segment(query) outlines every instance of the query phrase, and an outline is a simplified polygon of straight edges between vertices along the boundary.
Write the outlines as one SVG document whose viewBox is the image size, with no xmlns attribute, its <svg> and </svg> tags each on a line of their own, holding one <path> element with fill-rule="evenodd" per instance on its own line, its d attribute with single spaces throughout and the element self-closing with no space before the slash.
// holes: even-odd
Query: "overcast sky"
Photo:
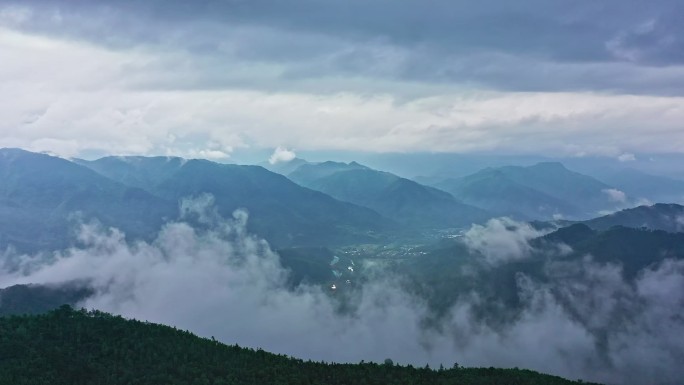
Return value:
<svg viewBox="0 0 684 385">
<path fill-rule="evenodd" d="M 607 156 L 629 160 L 632 153 L 684 153 L 684 25 L 682 0 L 510 0 L 317 0 L 77 1 L 0 1 L 0 147 L 19 147 L 73 157 L 91 153 L 175 155 L 227 160 L 235 150 L 277 148 L 300 151 L 435 152 L 535 154 L 557 156 Z"/>
</svg>

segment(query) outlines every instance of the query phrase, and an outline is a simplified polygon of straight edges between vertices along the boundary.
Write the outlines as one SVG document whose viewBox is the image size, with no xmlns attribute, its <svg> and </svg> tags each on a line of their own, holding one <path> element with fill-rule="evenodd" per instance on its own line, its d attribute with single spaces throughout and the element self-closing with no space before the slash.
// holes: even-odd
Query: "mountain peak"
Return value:
<svg viewBox="0 0 684 385">
<path fill-rule="evenodd" d="M 7 153 L 26 153 L 30 152 L 19 148 L 3 147 L 5 148 L 0 148 L 0 153 L 4 154 Z"/>
<path fill-rule="evenodd" d="M 650 206 L 640 206 L 623 210 L 601 217 L 596 218 L 583 222 L 595 229 L 604 230 L 617 225 L 635 228 L 640 228 L 644 227 L 654 230 L 661 230 L 669 232 L 680 232 L 684 231 L 684 206 L 677 204 L 671 204 L 660 203 Z"/>
<path fill-rule="evenodd" d="M 41 152 L 33 152 L 19 148 L 0 148 L 0 154 L 4 157 L 28 156 L 36 156 L 40 157 L 51 156 L 50 154 Z"/>
<path fill-rule="evenodd" d="M 550 161 L 546 162 L 541 162 L 527 168 L 533 169 L 537 169 L 553 171 L 568 171 L 568 169 L 560 162 L 553 161 Z"/>
</svg>

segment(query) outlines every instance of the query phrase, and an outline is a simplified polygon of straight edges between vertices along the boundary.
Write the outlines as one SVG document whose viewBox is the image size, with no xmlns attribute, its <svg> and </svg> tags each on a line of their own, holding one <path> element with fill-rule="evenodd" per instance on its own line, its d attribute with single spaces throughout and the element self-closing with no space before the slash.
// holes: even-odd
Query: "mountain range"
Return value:
<svg viewBox="0 0 684 385">
<path fill-rule="evenodd" d="M 165 220 L 175 215 L 177 205 L 140 188 L 129 186 L 105 177 L 94 171 L 64 159 L 15 149 L 1 149 L 0 154 L 0 227 L 0 250 L 11 245 L 21 251 L 34 251 L 67 247 L 74 238 L 75 223 L 95 219 L 109 226 L 119 227 L 132 237 L 147 238 L 155 234 Z"/>
<path fill-rule="evenodd" d="M 605 230 L 615 226 L 622 226 L 636 228 L 645 228 L 653 230 L 660 230 L 668 232 L 684 232 L 684 206 L 677 204 L 671 204 L 660 203 L 649 206 L 645 205 L 623 210 L 582 222 L 594 229 L 601 230 Z"/>
<path fill-rule="evenodd" d="M 190 160 L 174 157 L 107 157 L 92 161 L 64 159 L 17 149 L 0 149 L 0 241 L 0 248 L 12 247 L 25 252 L 68 247 L 73 243 L 78 223 L 96 220 L 107 226 L 119 227 L 131 239 L 151 239 L 164 223 L 179 218 L 179 201 L 205 194 L 213 195 L 217 212 L 229 218 L 234 210 L 242 208 L 250 213 L 249 230 L 266 239 L 276 247 L 305 246 L 329 246 L 369 242 L 376 243 L 401 233 L 424 229 L 466 228 L 495 216 L 507 215 L 523 219 L 583 219 L 596 217 L 601 210 L 615 211 L 626 204 L 620 191 L 596 179 L 568 170 L 560 163 L 543 163 L 528 167 L 489 168 L 463 178 L 443 180 L 432 187 L 386 172 L 375 170 L 355 162 L 332 162 L 312 163 L 299 159 L 289 167 L 287 177 L 260 167 L 216 163 L 204 160 Z M 617 225 L 681 231 L 682 214 L 676 205 L 658 206 L 619 212 L 586 222 L 591 228 L 604 229 Z"/>
<path fill-rule="evenodd" d="M 448 192 L 465 203 L 483 208 L 499 215 L 505 215 L 526 219 L 573 218 L 577 219 L 594 217 L 602 211 L 624 208 L 627 203 L 627 196 L 622 192 L 607 184 L 588 176 L 568 170 L 559 162 L 544 162 L 529 167 L 511 166 L 484 169 L 468 176 L 443 180 L 434 184 L 434 186 Z"/>
<path fill-rule="evenodd" d="M 95 160 L 71 160 L 14 149 L 0 149 L 0 248 L 29 253 L 48 252 L 79 244 L 75 233 L 79 223 L 95 221 L 122 229 L 130 241 L 141 239 L 151 241 L 166 222 L 180 220 L 182 201 L 211 194 L 216 212 L 226 219 L 241 207 L 249 212 L 248 231 L 269 241 L 284 269 L 277 290 L 296 292 L 303 288 L 323 294 L 341 312 L 353 311 L 366 287 L 396 278 L 396 288 L 420 300 L 430 312 L 424 323 L 439 325 L 460 301 L 467 301 L 471 320 L 493 330 L 505 330 L 530 311 L 529 283 L 537 294 L 542 292 L 595 342 L 598 355 L 611 356 L 612 330 L 627 328 L 638 314 L 639 306 L 611 307 L 608 322 L 599 322 L 584 307 L 585 299 L 593 305 L 602 302 L 601 284 L 617 285 L 629 305 L 645 299 L 634 288 L 657 271 L 663 274 L 680 264 L 684 251 L 684 207 L 670 202 L 627 208 L 630 197 L 616 186 L 569 170 L 559 163 L 544 163 L 526 167 L 489 168 L 462 178 L 436 182 L 444 190 L 356 163 L 301 161 L 279 169 L 284 175 L 259 167 L 171 157 L 107 157 Z M 43 314 L 64 304 L 76 305 L 93 296 L 96 286 L 87 279 L 50 283 L 14 279 L 20 285 L 0 284 L 0 324 L 18 314 Z M 0 272 L 16 279 L 12 263 L 17 254 L 11 250 L 1 253 Z M 522 218 L 547 219 L 528 224 L 506 219 L 488 220 L 501 214 Z M 71 319 L 81 316 L 108 319 L 104 314 L 76 312 Z M 26 328 L 55 314 L 26 319 Z M 24 347 L 28 331 L 12 335 Z M 200 218 L 181 218 L 195 226 L 204 226 Z M 42 353 L 31 357 L 40 365 Z M 110 347 L 114 340 L 97 340 Z M 431 234 L 422 239 L 411 234 Z M 614 212 L 598 215 L 603 209 Z M 63 308 L 60 314 L 74 312 Z"/>
<path fill-rule="evenodd" d="M 108 157 L 89 162 L 79 161 L 84 165 L 122 183 L 132 183 L 168 201 L 177 202 L 182 199 L 208 193 L 214 196 L 216 208 L 223 217 L 230 217 L 234 210 L 244 208 L 250 213 L 248 228 L 277 246 L 290 245 L 309 245 L 332 244 L 373 240 L 373 234 L 392 228 L 395 224 L 372 210 L 337 200 L 327 195 L 298 185 L 281 175 L 269 171 L 259 166 L 247 166 L 216 163 L 204 160 L 188 160 L 177 158 Z"/>
<path fill-rule="evenodd" d="M 462 203 L 448 193 L 387 172 L 378 171 L 356 163 L 323 162 L 315 164 L 303 164 L 287 176 L 299 184 L 327 194 L 340 200 L 350 202 L 360 206 L 367 207 L 410 228 L 420 227 L 425 228 L 465 227 L 475 223 L 481 223 L 492 216 L 485 210 Z"/>
<path fill-rule="evenodd" d="M 644 202 L 659 202 L 684 203 L 684 181 L 663 176 L 649 174 L 638 170 L 625 168 L 614 170 L 595 170 L 591 173 L 599 179 L 624 192 L 629 196 L 634 197 L 639 201 Z"/>
<path fill-rule="evenodd" d="M 93 161 L 71 161 L 43 154 L 38 154 L 16 149 L 0 149 L 0 177 L 4 180 L 0 187 L 0 248 L 12 247 L 22 252 L 59 249 L 70 246 L 79 223 L 95 219 L 105 225 L 119 228 L 132 238 L 150 239 L 158 232 L 163 223 L 179 218 L 179 200 L 208 193 L 214 196 L 218 212 L 228 218 L 235 209 L 245 209 L 250 213 L 249 229 L 277 246 L 329 244 L 369 241 L 375 240 L 378 233 L 396 227 L 394 222 L 369 209 L 338 200 L 319 192 L 298 185 L 286 178 L 257 166 L 244 166 L 220 164 L 202 160 L 187 160 L 176 158 L 111 157 Z"/>
</svg>

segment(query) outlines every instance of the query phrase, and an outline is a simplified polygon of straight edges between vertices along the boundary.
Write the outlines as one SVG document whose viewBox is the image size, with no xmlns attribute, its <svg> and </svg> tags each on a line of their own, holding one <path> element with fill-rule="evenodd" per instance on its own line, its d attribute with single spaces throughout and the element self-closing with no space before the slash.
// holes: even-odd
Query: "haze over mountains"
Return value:
<svg viewBox="0 0 684 385">
<path fill-rule="evenodd" d="M 481 222 L 489 218 L 490 214 L 484 210 L 464 204 L 446 192 L 385 172 L 374 170 L 354 162 L 348 163 L 325 162 L 318 164 L 304 164 L 287 175 L 292 180 L 302 185 L 325 193 L 338 199 L 373 209 L 386 217 L 394 219 L 405 226 L 434 228 L 461 227 Z"/>
<path fill-rule="evenodd" d="M 228 217 L 238 208 L 247 209 L 253 217 L 249 228 L 278 245 L 298 244 L 302 245 L 367 240 L 373 239 L 373 232 L 394 227 L 393 222 L 368 209 L 336 200 L 324 194 L 301 187 L 283 177 L 256 166 L 225 165 L 199 160 L 186 161 L 179 158 L 156 158 L 126 157 L 106 158 L 92 162 L 80 161 L 72 162 L 59 158 L 12 149 L 1 149 L 0 154 L 0 168 L 4 182 L 0 188 L 2 217 L 0 245 L 3 249 L 9 245 L 25 250 L 38 250 L 42 248 L 61 248 L 68 245 L 69 223 L 78 221 L 77 214 L 85 221 L 96 219 L 106 225 L 120 228 L 130 236 L 147 239 L 158 231 L 162 223 L 178 216 L 179 201 L 183 198 L 209 193 L 215 195 L 218 212 Z"/>
<path fill-rule="evenodd" d="M 250 229 L 277 246 L 341 245 L 375 241 L 392 236 L 402 229 L 433 229 L 462 228 L 502 215 L 528 220 L 587 219 L 634 205 L 636 199 L 614 186 L 569 170 L 559 163 L 542 163 L 528 167 L 511 166 L 485 169 L 463 178 L 442 180 L 431 187 L 356 163 L 327 162 L 311 163 L 298 159 L 288 168 L 274 164 L 287 172 L 287 178 L 257 166 L 241 166 L 172 157 L 107 157 L 92 161 L 63 159 L 14 149 L 1 149 L 0 168 L 4 182 L 1 187 L 2 231 L 0 241 L 3 248 L 11 245 L 22 250 L 66 247 L 70 228 L 79 220 L 86 221 L 94 218 L 106 225 L 120 228 L 131 238 L 150 239 L 164 222 L 178 217 L 179 202 L 184 198 L 212 194 L 219 214 L 229 218 L 238 207 L 250 212 Z M 671 231 L 679 229 L 677 206 L 656 206 L 650 209 L 642 208 L 587 222 L 605 229 L 611 225 L 643 226 Z M 667 194 L 673 195 L 680 182 L 668 179 Z M 659 185 L 654 183 L 649 188 L 656 191 Z M 644 176 L 662 182 L 664 178 Z"/>
<path fill-rule="evenodd" d="M 0 149 L 0 156 L 0 229 L 0 249 L 12 246 L 22 250 L 37 251 L 47 249 L 59 249 L 69 245 L 74 224 L 80 220 L 88 221 L 94 217 L 108 225 L 118 227 L 126 231 L 130 236 L 146 238 L 155 235 L 164 221 L 174 215 L 177 210 L 175 204 L 164 200 L 142 189 L 117 182 L 89 169 L 63 159 L 16 149 Z"/>
<path fill-rule="evenodd" d="M 464 178 L 446 180 L 436 184 L 441 190 L 355 163 L 328 162 L 313 164 L 302 161 L 288 176 L 292 181 L 259 167 L 226 165 L 205 161 L 176 158 L 108 157 L 93 161 L 76 160 L 72 162 L 63 159 L 4 148 L 1 152 L 3 178 L 2 193 L 3 225 L 2 244 L 21 248 L 64 247 L 70 220 L 77 211 L 86 220 L 96 218 L 106 224 L 121 228 L 131 237 L 150 238 L 164 221 L 176 217 L 179 199 L 204 193 L 214 194 L 219 213 L 228 217 L 236 208 L 246 208 L 251 214 L 250 228 L 276 245 L 323 245 L 373 239 L 400 226 L 412 228 L 463 228 L 495 216 L 507 215 L 524 219 L 583 219 L 628 205 L 629 197 L 611 186 L 589 177 L 569 171 L 559 164 L 547 163 L 525 168 L 511 167 L 485 170 Z M 25 235 L 40 228 L 41 238 L 28 240 Z M 136 215 L 144 219 L 132 220 Z"/>
<path fill-rule="evenodd" d="M 465 202 L 481 206 L 504 215 L 518 215 L 524 218 L 583 217 L 593 216 L 602 210 L 617 208 L 626 203 L 626 197 L 609 195 L 611 191 L 617 191 L 606 184 L 587 176 L 569 171 L 561 163 L 541 163 L 528 167 L 518 167 L 512 166 L 483 170 L 475 174 L 458 179 L 450 179 L 437 183 L 436 186 L 444 189 Z"/>
<path fill-rule="evenodd" d="M 113 157 L 90 162 L 78 161 L 83 165 L 123 183 L 131 182 L 162 198 L 175 203 L 183 198 L 205 194 L 214 195 L 219 213 L 228 217 L 238 208 L 247 209 L 251 216 L 251 228 L 277 245 L 299 244 L 304 245 L 338 243 L 347 237 L 356 241 L 373 239 L 371 233 L 393 227 L 393 223 L 370 210 L 333 199 L 326 195 L 301 187 L 286 178 L 257 166 L 244 166 L 220 164 L 204 160 L 185 160 L 178 158 L 167 158 Z"/>
<path fill-rule="evenodd" d="M 354 162 L 309 162 L 298 159 L 268 165 L 284 175 L 256 166 L 226 164 L 173 157 L 107 157 L 95 160 L 71 160 L 15 149 L 0 149 L 0 243 L 0 314 L 42 313 L 64 303 L 93 307 L 125 315 L 189 328 L 203 335 L 302 357 L 347 362 L 392 358 L 405 363 L 438 365 L 456 357 L 469 365 L 519 366 L 586 380 L 639 384 L 656 377 L 662 384 L 674 384 L 683 373 L 676 363 L 682 353 L 684 325 L 677 317 L 683 299 L 684 207 L 673 202 L 631 207 L 636 199 L 612 184 L 570 170 L 558 163 L 488 168 L 461 178 L 450 178 L 429 186 Z M 652 327 L 663 318 L 670 321 L 661 328 Z M 540 353 L 521 356 L 519 350 Z"/>
<path fill-rule="evenodd" d="M 372 208 L 404 223 L 418 216 L 416 211 L 412 214 L 402 214 L 396 207 L 390 207 L 393 199 L 401 200 L 401 194 L 417 194 L 402 207 L 415 205 L 415 209 L 428 209 L 431 203 L 435 208 L 431 217 L 442 215 L 452 217 L 441 219 L 438 227 L 450 222 L 456 225 L 471 222 L 481 222 L 483 215 L 496 216 L 504 215 L 526 220 L 575 219 L 587 219 L 629 207 L 652 202 L 684 202 L 684 181 L 656 176 L 633 170 L 625 169 L 610 174 L 613 184 L 568 169 L 559 162 L 543 162 L 530 166 L 509 166 L 483 169 L 470 175 L 457 178 L 417 177 L 415 181 L 426 181 L 421 184 L 393 174 L 372 169 L 356 162 L 329 162 L 311 163 L 297 157 L 292 163 L 282 162 L 274 165 L 264 164 L 269 169 L 283 174 L 301 185 L 324 192 L 337 198 Z M 460 206 L 456 208 L 439 207 L 446 202 L 438 203 L 440 197 Z M 445 197 L 443 192 L 450 193 L 455 200 Z M 460 213 L 461 218 L 453 218 L 453 213 Z M 480 209 L 479 213 L 472 208 Z"/>
<path fill-rule="evenodd" d="M 0 291 L 0 384 L 303 384 L 439 384 L 538 385 L 550 383 L 602 383 L 606 385 L 681 385 L 684 374 L 684 33 L 683 0 L 500 1 L 402 0 L 115 0 L 1 0 L 0 5 Z"/>
</svg>

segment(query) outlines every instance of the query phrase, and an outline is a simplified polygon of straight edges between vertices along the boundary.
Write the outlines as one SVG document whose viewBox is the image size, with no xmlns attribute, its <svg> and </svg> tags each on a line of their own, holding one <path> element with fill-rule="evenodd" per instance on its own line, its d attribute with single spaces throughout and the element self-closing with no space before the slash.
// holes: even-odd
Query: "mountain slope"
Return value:
<svg viewBox="0 0 684 385">
<path fill-rule="evenodd" d="M 614 227 L 604 231 L 595 230 L 582 223 L 577 223 L 529 241 L 530 248 L 521 254 L 501 258 L 493 263 L 488 262 L 481 250 L 474 249 L 458 238 L 421 249 L 426 253 L 417 258 L 412 258 L 397 264 L 396 271 L 411 280 L 412 288 L 426 297 L 431 308 L 437 313 L 449 310 L 456 303 L 460 295 L 476 293 L 481 300 L 476 303 L 476 314 L 483 317 L 482 322 L 497 321 L 520 315 L 515 311 L 525 305 L 525 289 L 520 287 L 521 273 L 535 282 L 561 287 L 567 284 L 569 276 L 587 284 L 596 278 L 591 275 L 592 264 L 605 267 L 607 263 L 621 267 L 622 279 L 628 285 L 651 269 L 656 269 L 668 259 L 681 261 L 684 257 L 684 234 L 623 227 Z M 587 292 L 580 299 L 590 301 L 602 301 L 601 292 Z M 587 312 L 578 315 L 579 319 L 590 319 L 593 315 Z M 616 323 L 605 327 L 619 327 Z"/>
<path fill-rule="evenodd" d="M 122 157 L 116 156 L 109 156 L 92 161 L 88 161 L 74 158 L 74 162 L 87 167 L 98 173 L 111 179 L 128 185 L 150 190 L 177 171 L 187 160 L 177 157 L 153 157 L 131 156 Z"/>
<path fill-rule="evenodd" d="M 264 162 L 257 164 L 273 172 L 283 175 L 287 175 L 294 171 L 298 168 L 303 165 L 308 164 L 306 160 L 299 158 L 295 158 L 291 160 L 286 162 L 279 162 L 272 164 L 269 162 Z"/>
<path fill-rule="evenodd" d="M 625 192 L 630 196 L 641 200 L 646 199 L 655 202 L 684 203 L 684 181 L 674 179 L 661 176 L 651 175 L 637 170 L 629 169 L 622 169 L 618 170 L 605 172 L 600 172 L 600 179 Z"/>
<path fill-rule="evenodd" d="M 216 163 L 204 160 L 186 160 L 177 158 L 108 157 L 89 163 L 89 166 L 110 177 L 122 181 L 133 182 L 154 194 L 174 202 L 187 197 L 194 197 L 207 193 L 214 196 L 217 209 L 224 217 L 230 217 L 235 209 L 246 208 L 250 214 L 249 229 L 278 247 L 294 245 L 308 246 L 372 241 L 378 232 L 393 228 L 394 223 L 369 209 L 334 199 L 322 193 L 299 186 L 283 176 L 269 171 L 259 166 L 246 166 Z"/>
<path fill-rule="evenodd" d="M 32 251 L 66 247 L 70 240 L 69 232 L 74 229 L 79 217 L 85 221 L 96 219 L 106 225 L 120 228 L 132 237 L 150 237 L 158 230 L 165 218 L 175 215 L 177 211 L 176 205 L 139 188 L 131 187 L 111 180 L 87 168 L 60 158 L 14 149 L 0 149 L 0 178 L 3 182 L 0 186 L 0 249 L 11 245 L 22 251 Z"/>
<path fill-rule="evenodd" d="M 458 179 L 450 179 L 436 184 L 437 187 L 449 192 L 459 199 L 469 204 L 487 209 L 495 213 L 527 219 L 532 218 L 550 218 L 557 214 L 566 213 L 577 213 L 580 209 L 568 203 L 518 182 L 508 176 L 500 169 L 487 169 L 472 175 Z"/>
<path fill-rule="evenodd" d="M 41 314 L 55 309 L 65 304 L 73 305 L 83 300 L 94 293 L 87 285 L 72 282 L 72 283 L 61 285 L 15 285 L 4 288 L 0 288 L 0 317 L 13 315 L 36 314 Z"/>
<path fill-rule="evenodd" d="M 658 263 L 668 258 L 675 259 L 681 259 L 684 255 L 684 233 L 670 233 L 660 230 L 641 229 L 616 226 L 606 230 L 593 230 L 584 224 L 580 223 L 558 230 L 539 239 L 537 246 L 541 245 L 540 241 L 555 243 L 561 242 L 571 247 L 572 251 L 562 258 L 566 260 L 580 260 L 590 254 L 594 260 L 600 262 L 609 262 L 621 265 L 625 276 L 630 279 L 635 277 L 640 270 Z"/>
<path fill-rule="evenodd" d="M 336 173 L 344 171 L 361 170 L 368 170 L 369 168 L 358 163 L 354 162 L 346 163 L 341 162 L 325 161 L 327 162 L 315 163 L 309 163 L 299 167 L 287 175 L 290 179 L 304 186 L 308 186 L 323 178 L 328 177 Z"/>
<path fill-rule="evenodd" d="M 601 230 L 609 229 L 614 226 L 622 226 L 636 228 L 642 227 L 654 230 L 661 230 L 669 232 L 684 232 L 684 206 L 676 204 L 663 204 L 659 203 L 651 206 L 641 206 L 634 208 L 622 210 L 608 215 L 582 222 L 594 229 Z"/>
<path fill-rule="evenodd" d="M 611 187 L 589 176 L 571 171 L 564 167 L 561 163 L 555 162 L 543 162 L 532 166 L 526 167 L 519 167 L 509 166 L 501 168 L 503 172 L 515 181 L 535 189 L 544 193 L 574 204 L 587 204 L 587 201 L 597 200 L 602 204 L 606 199 L 603 190 Z"/>
<path fill-rule="evenodd" d="M 46 315 L 21 317 L 0 317 L 0 383 L 5 384 L 128 384 L 385 384 L 517 384 L 577 384 L 561 378 L 518 369 L 487 369 L 461 368 L 437 371 L 427 369 L 370 363 L 352 364 L 328 364 L 301 360 L 263 351 L 225 345 L 213 340 L 199 338 L 190 333 L 165 326 L 125 319 L 100 312 L 75 311 L 68 307 L 63 307 Z"/>
<path fill-rule="evenodd" d="M 568 170 L 562 164 L 554 162 L 546 162 L 527 167 L 511 166 L 484 169 L 474 174 L 459 179 L 448 179 L 437 184 L 435 186 L 453 194 L 457 198 L 466 203 L 478 206 L 499 213 L 531 219 L 549 219 L 557 215 L 575 218 L 593 217 L 597 211 L 620 207 L 625 202 L 620 202 L 619 192 L 611 190 L 610 186 L 591 177 Z M 616 194 L 611 196 L 611 192 Z"/>
<path fill-rule="evenodd" d="M 421 185 L 413 181 L 385 172 L 370 169 L 357 163 L 343 164 L 327 162 L 322 164 L 303 166 L 288 176 L 297 182 L 305 186 L 325 193 L 341 200 L 370 208 L 405 225 L 421 227 L 458 227 L 485 220 L 490 216 L 485 211 L 462 203 L 446 192 L 430 187 Z"/>
</svg>

